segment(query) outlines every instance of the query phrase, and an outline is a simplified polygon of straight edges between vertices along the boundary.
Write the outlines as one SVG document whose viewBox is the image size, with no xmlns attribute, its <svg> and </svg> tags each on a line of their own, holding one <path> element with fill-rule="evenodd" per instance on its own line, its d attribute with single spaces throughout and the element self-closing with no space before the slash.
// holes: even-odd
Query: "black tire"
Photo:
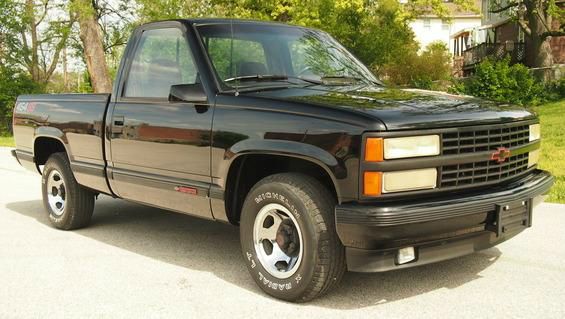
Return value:
<svg viewBox="0 0 565 319">
<path fill-rule="evenodd" d="M 240 237 L 243 255 L 250 274 L 261 289 L 271 296 L 288 301 L 303 302 L 311 300 L 327 292 L 339 283 L 346 269 L 345 260 L 345 250 L 336 233 L 334 214 L 335 200 L 325 186 L 315 179 L 302 174 L 292 173 L 283 173 L 269 176 L 263 179 L 254 186 L 247 196 L 242 209 L 240 224 Z M 291 212 L 300 229 L 302 244 L 303 248 L 301 261 L 296 263 L 296 270 L 290 277 L 282 279 L 274 276 L 263 266 L 259 259 L 260 252 L 255 248 L 254 237 L 254 230 L 255 220 L 263 207 L 271 204 L 280 204 Z M 277 243 L 279 236 L 277 232 Z"/>
<path fill-rule="evenodd" d="M 42 187 L 43 203 L 50 222 L 56 228 L 66 230 L 78 229 L 88 225 L 91 219 L 94 208 L 95 194 L 91 191 L 79 185 L 75 179 L 70 166 L 66 153 L 55 153 L 50 156 L 45 165 L 42 175 Z M 49 201 L 49 195 L 56 194 L 62 196 L 62 205 L 57 205 L 53 208 Z M 52 180 L 62 181 L 62 186 L 54 187 L 59 190 L 53 190 L 53 187 L 48 182 L 49 178 L 55 178 Z M 48 185 L 50 185 L 52 189 L 48 189 Z"/>
</svg>

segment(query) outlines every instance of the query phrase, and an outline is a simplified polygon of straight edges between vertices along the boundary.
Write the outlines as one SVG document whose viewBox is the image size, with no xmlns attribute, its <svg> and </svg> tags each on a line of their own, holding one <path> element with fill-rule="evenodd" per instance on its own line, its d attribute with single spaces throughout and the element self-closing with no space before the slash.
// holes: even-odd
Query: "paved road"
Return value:
<svg viewBox="0 0 565 319">
<path fill-rule="evenodd" d="M 487 318 L 492 317 L 565 318 L 565 210 L 563 205 L 545 204 L 535 211 L 534 227 L 500 246 L 469 256 L 433 265 L 382 274 L 346 274 L 340 289 L 309 304 L 297 305 L 278 301 L 264 295 L 253 283 L 240 256 L 237 228 L 103 197 L 98 200 L 91 227 L 73 232 L 58 231 L 48 226 L 40 199 L 40 177 L 25 171 L 16 165 L 6 149 L 0 150 L 0 318 L 38 317 L 43 318 L 125 317 L 130 318 L 164 317 L 285 318 L 367 317 L 394 318 Z"/>
</svg>

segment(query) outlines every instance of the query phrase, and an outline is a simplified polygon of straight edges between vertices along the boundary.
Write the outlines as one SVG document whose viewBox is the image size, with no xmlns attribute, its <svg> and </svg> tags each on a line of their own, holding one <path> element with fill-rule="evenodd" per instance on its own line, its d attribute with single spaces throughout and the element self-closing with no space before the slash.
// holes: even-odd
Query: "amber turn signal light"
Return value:
<svg viewBox="0 0 565 319">
<path fill-rule="evenodd" d="M 377 196 L 381 195 L 382 187 L 382 173 L 380 172 L 364 172 L 363 184 L 363 191 L 364 195 L 369 196 Z"/>
<path fill-rule="evenodd" d="M 381 138 L 368 138 L 366 139 L 365 150 L 365 155 L 364 157 L 365 161 L 370 162 L 378 162 L 383 161 L 383 152 L 384 154 L 383 145 L 383 139 Z"/>
</svg>

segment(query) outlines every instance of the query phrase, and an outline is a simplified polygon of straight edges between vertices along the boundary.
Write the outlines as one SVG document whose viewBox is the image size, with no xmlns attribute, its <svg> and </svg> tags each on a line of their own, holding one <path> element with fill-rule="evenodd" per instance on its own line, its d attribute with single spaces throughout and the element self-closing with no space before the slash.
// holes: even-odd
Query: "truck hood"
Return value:
<svg viewBox="0 0 565 319">
<path fill-rule="evenodd" d="M 269 90 L 244 94 L 246 95 L 290 102 L 299 102 L 318 106 L 343 109 L 369 116 L 384 123 L 388 130 L 398 130 L 462 126 L 517 121 L 535 117 L 533 113 L 524 108 L 512 105 L 493 102 L 467 96 L 452 95 L 440 92 L 411 89 L 396 89 L 373 86 L 369 87 L 328 87 L 316 86 L 304 88 L 290 88 L 278 90 Z"/>
</svg>

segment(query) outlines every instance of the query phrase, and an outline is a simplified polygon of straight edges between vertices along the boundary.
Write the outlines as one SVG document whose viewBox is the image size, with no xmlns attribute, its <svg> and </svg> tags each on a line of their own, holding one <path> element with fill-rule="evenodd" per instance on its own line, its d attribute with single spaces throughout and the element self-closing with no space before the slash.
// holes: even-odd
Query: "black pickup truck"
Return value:
<svg viewBox="0 0 565 319">
<path fill-rule="evenodd" d="M 417 266 L 473 253 L 506 240 L 532 225 L 532 208 L 552 186 L 553 176 L 537 168 L 540 144 L 540 128 L 536 116 L 524 108 L 472 98 L 419 90 L 385 88 L 364 65 L 325 32 L 301 27 L 251 21 L 212 19 L 160 21 L 137 27 L 127 47 L 111 94 L 34 95 L 18 97 L 14 112 L 15 156 L 24 167 L 41 172 L 44 206 L 54 227 L 67 230 L 88 225 L 98 193 L 239 226 L 242 256 L 258 286 L 272 296 L 291 301 L 308 301 L 337 285 L 345 271 L 380 272 Z"/>
</svg>

